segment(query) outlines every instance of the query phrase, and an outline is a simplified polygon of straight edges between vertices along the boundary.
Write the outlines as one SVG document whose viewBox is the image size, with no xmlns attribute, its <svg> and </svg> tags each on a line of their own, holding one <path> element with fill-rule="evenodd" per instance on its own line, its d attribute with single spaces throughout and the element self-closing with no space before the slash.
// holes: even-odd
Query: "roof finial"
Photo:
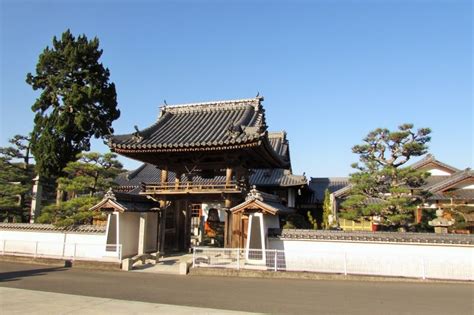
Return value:
<svg viewBox="0 0 474 315">
<path fill-rule="evenodd" d="M 254 97 L 258 98 L 260 96 L 259 91 L 257 91 L 257 95 Z"/>
<path fill-rule="evenodd" d="M 114 200 L 116 200 L 116 197 L 112 189 L 113 188 L 109 188 L 104 197 L 104 198 Z"/>
<path fill-rule="evenodd" d="M 167 106 L 168 105 L 165 99 L 164 98 L 164 102 L 163 100 L 165 106 Z"/>
<path fill-rule="evenodd" d="M 137 125 L 134 126 L 134 127 L 136 131 L 133 135 L 133 139 L 137 142 L 139 142 L 144 138 L 141 135 Z"/>
</svg>

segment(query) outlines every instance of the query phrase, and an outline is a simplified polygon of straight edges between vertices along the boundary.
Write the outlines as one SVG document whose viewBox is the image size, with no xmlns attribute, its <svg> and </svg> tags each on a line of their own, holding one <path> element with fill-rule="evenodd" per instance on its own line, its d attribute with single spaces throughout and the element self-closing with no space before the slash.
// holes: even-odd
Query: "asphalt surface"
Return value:
<svg viewBox="0 0 474 315">
<path fill-rule="evenodd" d="M 331 281 L 221 277 L 199 276 L 177 276 L 116 271 L 101 271 L 4 262 L 0 262 L 0 286 L 5 287 L 114 299 L 218 309 L 265 313 L 306 314 L 447 314 L 474 314 L 474 285 L 466 283 L 426 283 Z M 7 303 L 16 303 L 12 299 Z"/>
</svg>

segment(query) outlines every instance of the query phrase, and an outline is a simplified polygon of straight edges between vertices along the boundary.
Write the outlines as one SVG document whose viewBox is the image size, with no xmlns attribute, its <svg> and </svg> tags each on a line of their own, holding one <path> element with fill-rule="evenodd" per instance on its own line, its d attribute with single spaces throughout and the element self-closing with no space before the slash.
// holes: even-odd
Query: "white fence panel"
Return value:
<svg viewBox="0 0 474 315">
<path fill-rule="evenodd" d="M 370 255 L 366 253 L 359 253 L 352 251 L 329 251 L 305 252 L 278 250 L 273 249 L 267 250 L 254 250 L 194 247 L 193 262 L 193 267 L 204 267 L 277 271 L 297 271 L 344 274 L 407 277 L 426 279 L 474 280 L 474 262 L 468 253 L 464 256 L 456 255 L 449 257 L 441 257 L 437 255 L 388 255 L 384 253 L 380 254 L 375 252 Z"/>
<path fill-rule="evenodd" d="M 113 244 L 95 244 L 73 243 L 48 242 L 36 241 L 14 240 L 0 240 L 0 254 L 7 255 L 29 256 L 34 257 L 54 258 L 69 259 L 120 262 L 122 257 L 122 246 Z"/>
</svg>

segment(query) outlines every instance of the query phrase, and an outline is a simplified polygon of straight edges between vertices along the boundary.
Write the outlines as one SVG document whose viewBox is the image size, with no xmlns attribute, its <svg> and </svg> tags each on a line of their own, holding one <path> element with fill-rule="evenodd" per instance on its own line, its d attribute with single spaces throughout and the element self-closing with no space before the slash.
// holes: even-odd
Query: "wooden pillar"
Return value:
<svg viewBox="0 0 474 315">
<path fill-rule="evenodd" d="M 176 172 L 175 183 L 175 189 L 178 190 L 180 183 L 180 179 L 182 175 L 183 174 L 177 173 Z"/>
<path fill-rule="evenodd" d="M 159 235 L 160 233 L 159 240 L 159 252 L 162 254 L 164 254 L 165 243 L 165 239 L 166 217 L 166 210 L 164 209 L 159 212 L 161 212 L 159 230 Z"/>
<path fill-rule="evenodd" d="M 175 250 L 179 250 L 180 249 L 179 240 L 181 231 L 180 226 L 180 219 L 181 209 L 183 202 L 180 200 L 178 200 L 173 202 L 174 206 L 173 212 L 174 220 L 174 244 L 173 246 Z"/>
<path fill-rule="evenodd" d="M 158 210 L 160 211 L 157 211 L 157 227 L 156 244 L 156 251 L 158 251 L 159 252 L 161 248 L 161 230 L 160 226 L 161 224 L 161 220 L 162 210 Z"/>
<path fill-rule="evenodd" d="M 184 218 L 184 242 L 183 247 L 185 250 L 189 249 L 190 245 L 190 209 L 188 200 L 187 199 L 184 203 L 184 208 L 182 211 Z"/>
<path fill-rule="evenodd" d="M 165 167 L 161 170 L 161 183 L 166 183 L 168 180 L 168 169 L 169 168 Z"/>
<path fill-rule="evenodd" d="M 232 180 L 233 169 L 229 167 L 226 170 L 226 185 L 230 185 Z"/>
<path fill-rule="evenodd" d="M 232 214 L 230 210 L 226 210 L 224 233 L 224 247 L 226 247 L 227 248 L 232 246 L 231 241 L 232 243 Z"/>
<path fill-rule="evenodd" d="M 240 247 L 241 229 L 241 213 L 236 213 L 238 214 L 232 214 L 231 224 L 230 228 L 231 238 L 231 247 L 236 248 Z"/>
<path fill-rule="evenodd" d="M 224 246 L 227 247 L 231 247 L 232 227 L 230 223 L 231 221 L 231 216 L 230 209 L 232 206 L 231 194 L 226 194 L 225 199 L 224 206 L 226 209 L 226 213 L 224 229 Z M 231 167 L 227 167 L 226 172 L 226 183 L 225 181 L 226 186 L 230 186 L 232 182 L 233 170 Z"/>
</svg>

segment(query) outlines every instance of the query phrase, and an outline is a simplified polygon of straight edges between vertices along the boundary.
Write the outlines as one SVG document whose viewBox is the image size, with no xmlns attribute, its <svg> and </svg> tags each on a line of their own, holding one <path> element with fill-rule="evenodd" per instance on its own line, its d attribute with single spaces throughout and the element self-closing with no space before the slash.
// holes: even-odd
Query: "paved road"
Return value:
<svg viewBox="0 0 474 315">
<path fill-rule="evenodd" d="M 469 284 L 382 282 L 330 281 L 222 277 L 178 276 L 112 271 L 95 271 L 57 267 L 0 262 L 0 286 L 105 298 L 229 310 L 236 310 L 252 312 L 298 314 L 363 314 L 372 313 L 397 314 L 474 314 L 474 285 Z"/>
</svg>

